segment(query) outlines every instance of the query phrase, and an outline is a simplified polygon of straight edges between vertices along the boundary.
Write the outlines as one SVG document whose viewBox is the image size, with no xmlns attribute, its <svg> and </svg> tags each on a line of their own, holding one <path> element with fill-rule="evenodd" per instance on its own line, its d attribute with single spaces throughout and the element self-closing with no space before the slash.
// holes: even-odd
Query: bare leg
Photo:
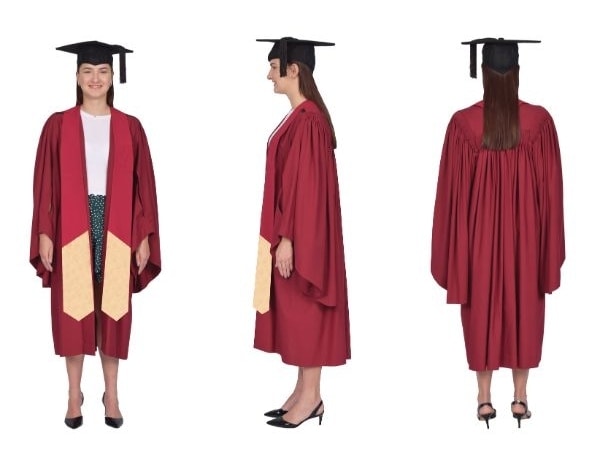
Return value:
<svg viewBox="0 0 600 451">
<path fill-rule="evenodd" d="M 118 373 L 119 359 L 112 357 L 106 355 L 100 351 L 102 365 L 104 377 L 105 387 L 104 403 L 105 405 L 105 415 L 114 418 L 121 418 L 122 416 L 119 409 L 117 385 L 118 379 Z"/>
<path fill-rule="evenodd" d="M 514 392 L 514 399 L 522 401 L 527 403 L 527 393 L 526 388 L 528 379 L 529 369 L 513 369 L 512 374 L 513 374 Z M 517 413 L 526 414 L 526 409 L 524 405 L 518 404 L 514 404 L 510 407 L 513 413 Z"/>
<path fill-rule="evenodd" d="M 81 384 L 84 356 L 82 355 L 78 355 L 76 356 L 69 356 L 65 357 L 66 367 L 68 376 L 69 390 L 68 406 L 66 418 L 74 418 L 82 415 L 81 413 L 82 395 Z"/>
<path fill-rule="evenodd" d="M 302 375 L 303 373 L 301 368 L 299 366 L 298 371 L 298 375 L 296 385 L 292 393 L 284 403 L 281 408 L 288 411 L 292 408 L 296 401 L 301 391 L 302 387 L 302 379 L 303 381 Z"/>
<path fill-rule="evenodd" d="M 491 384 L 493 371 L 489 370 L 487 371 L 477 371 L 478 393 L 478 406 L 482 403 L 487 402 L 491 403 Z M 483 415 L 494 412 L 492 407 L 488 406 L 483 406 L 478 410 L 478 414 Z"/>
<path fill-rule="evenodd" d="M 301 382 L 297 388 L 298 391 L 294 403 L 288 412 L 283 417 L 286 421 L 297 424 L 306 419 L 312 412 L 321 400 L 320 387 L 321 371 L 321 367 L 304 367 L 299 369 L 299 381 Z M 324 408 L 322 405 L 318 413 L 323 412 Z"/>
<path fill-rule="evenodd" d="M 105 355 L 101 350 L 102 338 L 102 328 L 101 319 L 102 313 L 100 309 L 102 294 L 102 284 L 97 282 L 94 286 L 95 290 L 96 312 L 96 341 L 100 356 L 103 372 L 105 387 L 103 399 L 105 407 L 105 416 L 113 418 L 122 418 L 118 403 L 118 393 L 117 389 L 118 375 L 119 359 L 117 358 Z"/>
</svg>

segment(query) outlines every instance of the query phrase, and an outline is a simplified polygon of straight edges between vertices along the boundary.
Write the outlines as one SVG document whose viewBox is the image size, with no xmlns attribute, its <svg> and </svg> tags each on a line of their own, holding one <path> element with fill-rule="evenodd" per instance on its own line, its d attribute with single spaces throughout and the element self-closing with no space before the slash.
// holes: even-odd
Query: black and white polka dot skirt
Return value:
<svg viewBox="0 0 600 451">
<path fill-rule="evenodd" d="M 105 203 L 106 196 L 102 195 L 90 194 L 88 197 L 89 202 L 90 224 L 91 235 L 94 264 L 94 273 L 97 281 L 100 282 L 102 279 L 102 263 L 104 223 Z"/>
</svg>

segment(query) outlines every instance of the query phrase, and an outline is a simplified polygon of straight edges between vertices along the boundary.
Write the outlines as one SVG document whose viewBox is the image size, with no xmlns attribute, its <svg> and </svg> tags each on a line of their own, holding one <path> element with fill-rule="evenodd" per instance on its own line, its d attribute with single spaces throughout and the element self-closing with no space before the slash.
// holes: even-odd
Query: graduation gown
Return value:
<svg viewBox="0 0 600 451">
<path fill-rule="evenodd" d="M 467 359 L 470 369 L 478 371 L 508 368 L 533 368 L 538 366 L 541 359 L 544 324 L 545 296 L 560 287 L 560 267 L 565 259 L 562 176 L 559 144 L 553 120 L 547 111 L 542 107 L 519 102 L 521 137 L 517 148 L 506 150 L 488 150 L 481 147 L 483 128 L 483 102 L 478 103 L 454 114 L 448 126 L 441 157 L 433 221 L 431 271 L 438 284 L 447 290 L 447 302 L 460 304 Z"/>
<path fill-rule="evenodd" d="M 107 176 L 103 255 L 103 279 L 101 283 L 93 281 L 93 263 L 90 239 L 90 229 L 83 132 L 79 106 L 51 115 L 43 127 L 37 151 L 33 187 L 33 213 L 30 248 L 30 261 L 42 281 L 42 286 L 51 288 L 51 308 L 53 340 L 56 354 L 63 356 L 86 354 L 93 355 L 97 347 L 106 355 L 122 359 L 127 359 L 131 325 L 131 293 L 143 290 L 161 271 L 160 245 L 155 181 L 150 153 L 145 133 L 139 120 L 115 109 L 111 109 L 110 141 Z M 53 271 L 49 272 L 44 268 L 39 255 L 39 236 L 43 232 L 53 241 Z M 135 258 L 135 252 L 145 236 L 149 236 L 150 256 L 146 268 L 139 276 Z M 96 343 L 96 326 L 101 328 L 102 343 Z"/>
<path fill-rule="evenodd" d="M 284 363 L 305 367 L 342 365 L 350 358 L 349 315 L 340 205 L 336 163 L 330 127 L 325 117 L 313 102 L 307 100 L 297 107 L 272 135 L 268 145 L 265 184 L 260 233 L 269 242 L 273 265 L 275 261 L 275 251 L 282 236 L 293 241 L 294 270 L 288 279 L 284 279 L 274 266 L 271 272 L 271 291 L 269 312 L 256 314 L 254 347 L 263 351 L 279 353 Z"/>
</svg>

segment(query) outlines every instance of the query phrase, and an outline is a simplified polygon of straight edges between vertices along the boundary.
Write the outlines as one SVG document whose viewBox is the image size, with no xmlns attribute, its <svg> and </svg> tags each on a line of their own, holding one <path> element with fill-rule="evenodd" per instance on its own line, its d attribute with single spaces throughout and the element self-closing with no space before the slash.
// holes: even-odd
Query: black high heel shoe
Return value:
<svg viewBox="0 0 600 451">
<path fill-rule="evenodd" d="M 319 425 L 321 425 L 324 412 L 324 408 L 319 414 L 318 412 L 320 408 L 321 408 L 323 404 L 322 399 L 319 403 L 311 413 L 311 414 L 299 423 L 295 424 L 287 421 L 280 416 L 271 420 L 267 421 L 267 424 L 277 427 L 286 428 L 296 428 L 309 419 L 319 417 Z"/>
<path fill-rule="evenodd" d="M 72 429 L 76 429 L 83 425 L 83 417 L 81 414 L 80 416 L 69 418 L 65 417 L 64 421 L 67 426 Z M 84 400 L 84 396 L 82 392 L 81 394 L 81 405 L 83 405 Z"/>
<path fill-rule="evenodd" d="M 490 403 L 492 402 L 483 402 L 478 405 L 477 410 L 477 417 L 479 421 L 485 421 L 487 429 L 489 429 L 489 420 L 496 418 L 496 409 L 494 409 L 492 404 Z M 484 414 L 480 414 L 480 412 L 481 408 L 487 406 L 488 406 L 493 409 L 492 412 L 491 412 Z"/>
<path fill-rule="evenodd" d="M 288 410 L 283 409 L 279 408 L 279 409 L 270 410 L 270 411 L 264 413 L 264 416 L 275 418 L 282 416 L 288 412 Z"/>
<path fill-rule="evenodd" d="M 122 417 L 118 418 L 114 417 L 109 417 L 105 415 L 105 424 L 108 426 L 115 428 L 120 428 L 123 424 L 123 419 Z M 104 402 L 105 394 L 106 393 L 103 393 L 102 400 L 103 405 L 106 407 Z"/>
<path fill-rule="evenodd" d="M 519 429 L 521 426 L 521 420 L 528 419 L 532 416 L 531 411 L 529 411 L 528 407 L 527 402 L 519 399 L 515 399 L 511 404 L 511 409 L 513 416 L 513 418 L 517 419 Z M 517 405 L 521 405 L 520 406 L 524 407 L 525 411 L 521 413 L 513 412 L 512 407 Z"/>
</svg>

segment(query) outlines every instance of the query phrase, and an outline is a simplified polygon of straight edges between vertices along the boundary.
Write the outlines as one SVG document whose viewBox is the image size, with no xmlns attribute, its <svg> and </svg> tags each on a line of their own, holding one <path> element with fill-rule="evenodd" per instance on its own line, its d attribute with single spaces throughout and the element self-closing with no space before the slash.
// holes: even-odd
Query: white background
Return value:
<svg viewBox="0 0 600 451">
<path fill-rule="evenodd" d="M 480 1 L 358 2 L 300 1 L 139 2 L 19 1 L 0 5 L 0 104 L 0 198 L 2 206 L 0 244 L 0 450 L 18 450 L 51 445 L 53 449 L 234 449 L 399 449 L 523 449 L 597 442 L 598 294 L 598 103 L 597 23 L 589 1 Z M 567 251 L 562 287 L 547 299 L 546 333 L 541 367 L 530 374 L 529 401 L 533 416 L 519 431 L 511 415 L 512 383 L 509 369 L 494 375 L 493 400 L 499 414 L 488 432 L 476 419 L 476 379 L 466 364 L 458 307 L 445 305 L 445 295 L 429 274 L 431 220 L 440 151 L 450 114 L 481 99 L 481 79 L 469 79 L 469 49 L 459 42 L 485 36 L 543 40 L 539 45 L 521 45 L 521 99 L 546 106 L 556 121 L 563 157 Z M 73 431 L 63 425 L 68 387 L 63 360 L 53 354 L 48 296 L 28 262 L 33 164 L 39 133 L 49 114 L 74 106 L 76 56 L 53 50 L 56 46 L 92 39 L 121 44 L 135 51 L 127 57 L 128 84 L 116 86 L 115 106 L 141 119 L 150 140 L 158 188 L 164 273 L 134 300 L 134 320 L 129 359 L 120 366 L 120 401 L 126 424 L 116 431 L 103 424 L 101 369 L 98 356 L 85 358 L 83 428 Z M 296 369 L 283 365 L 278 357 L 253 350 L 254 314 L 251 306 L 267 137 L 290 107 L 285 97 L 274 95 L 266 76 L 269 45 L 254 40 L 284 36 L 331 41 L 337 46 L 317 49 L 315 77 L 334 120 L 339 144 L 337 152 L 350 297 L 352 357 L 346 366 L 324 369 L 321 388 L 327 411 L 321 428 L 314 420 L 293 431 L 266 427 L 262 412 L 280 406 L 293 387 Z"/>
</svg>

